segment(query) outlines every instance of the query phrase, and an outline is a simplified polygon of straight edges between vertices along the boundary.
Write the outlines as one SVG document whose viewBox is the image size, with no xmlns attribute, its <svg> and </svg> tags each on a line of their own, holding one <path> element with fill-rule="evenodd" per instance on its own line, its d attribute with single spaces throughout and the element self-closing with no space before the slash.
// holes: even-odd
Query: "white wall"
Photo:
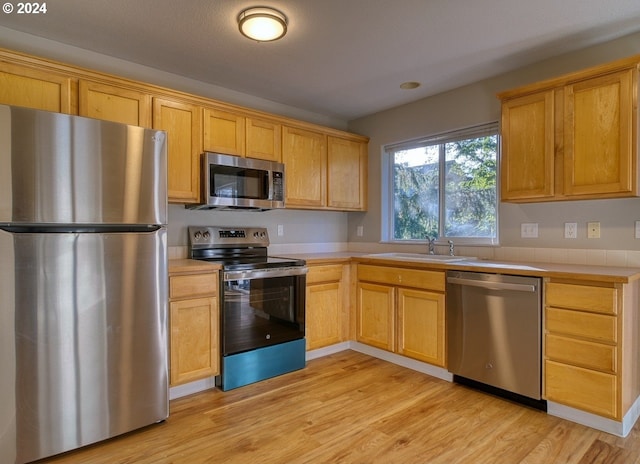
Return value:
<svg viewBox="0 0 640 464">
<path fill-rule="evenodd" d="M 381 235 L 381 194 L 380 190 L 382 147 L 387 144 L 500 119 L 500 104 L 495 95 L 501 91 L 640 53 L 640 32 L 613 41 L 545 61 L 441 94 L 352 121 L 348 124 L 351 131 L 369 135 L 369 211 L 365 214 L 350 214 L 348 228 L 348 240 L 353 247 L 368 242 L 379 242 Z M 509 247 L 588 248 L 628 250 L 640 250 L 640 240 L 634 238 L 634 220 L 640 220 L 640 199 L 585 201 L 526 204 L 521 205 L 501 203 L 499 213 L 501 245 Z M 539 223 L 539 239 L 520 239 L 520 225 L 523 221 Z M 588 221 L 601 221 L 601 239 L 586 239 L 586 225 Z M 563 238 L 564 222 L 577 222 L 579 229 L 579 239 L 571 240 Z M 358 237 L 355 232 L 360 224 L 364 229 L 364 237 Z"/>
</svg>

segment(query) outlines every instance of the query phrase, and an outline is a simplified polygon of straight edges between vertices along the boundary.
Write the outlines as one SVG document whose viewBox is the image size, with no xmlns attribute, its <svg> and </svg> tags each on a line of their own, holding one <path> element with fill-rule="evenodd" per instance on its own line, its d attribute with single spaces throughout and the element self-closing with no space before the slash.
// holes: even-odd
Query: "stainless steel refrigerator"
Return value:
<svg viewBox="0 0 640 464">
<path fill-rule="evenodd" d="M 166 136 L 164 132 L 67 115 L 0 105 L 0 463 L 25 463 L 103 440 L 162 420 L 168 417 L 166 189 Z"/>
</svg>

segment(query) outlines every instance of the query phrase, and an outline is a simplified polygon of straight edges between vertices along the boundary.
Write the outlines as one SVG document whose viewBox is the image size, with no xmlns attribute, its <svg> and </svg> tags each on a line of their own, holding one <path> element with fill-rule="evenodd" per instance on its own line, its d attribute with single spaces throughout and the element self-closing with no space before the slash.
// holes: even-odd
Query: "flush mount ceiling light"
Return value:
<svg viewBox="0 0 640 464">
<path fill-rule="evenodd" d="M 254 7 L 243 10 L 238 17 L 238 24 L 240 32 L 245 36 L 253 40 L 260 42 L 264 42 L 273 41 L 279 39 L 285 35 L 287 31 L 287 19 L 285 15 L 279 11 L 268 7 Z"/>
</svg>

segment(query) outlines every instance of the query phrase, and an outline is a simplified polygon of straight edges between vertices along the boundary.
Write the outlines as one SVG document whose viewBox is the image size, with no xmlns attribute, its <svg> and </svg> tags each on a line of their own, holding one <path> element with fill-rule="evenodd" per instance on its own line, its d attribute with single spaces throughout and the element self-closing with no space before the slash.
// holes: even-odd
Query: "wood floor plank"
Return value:
<svg viewBox="0 0 640 464">
<path fill-rule="evenodd" d="M 200 464 L 211 463 L 310 464 L 314 463 L 447 464 L 456 463 L 493 464 L 640 464 L 640 426 L 636 425 L 629 437 L 622 439 L 459 385 L 440 380 L 360 353 L 345 351 L 311 361 L 304 369 L 227 392 L 215 389 L 172 401 L 168 421 L 41 462 L 55 464 Z"/>
</svg>

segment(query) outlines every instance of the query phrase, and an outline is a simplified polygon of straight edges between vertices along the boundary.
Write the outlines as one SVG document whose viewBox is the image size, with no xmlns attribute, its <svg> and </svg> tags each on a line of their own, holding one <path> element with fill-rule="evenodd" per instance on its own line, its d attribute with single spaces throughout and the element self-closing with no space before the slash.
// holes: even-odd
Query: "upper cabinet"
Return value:
<svg viewBox="0 0 640 464">
<path fill-rule="evenodd" d="M 327 150 L 327 136 L 319 132 L 285 126 L 283 130 L 283 160 L 286 172 L 285 181 L 285 205 L 295 207 L 326 207 Z"/>
<path fill-rule="evenodd" d="M 282 134 L 283 146 L 282 150 L 286 173 L 286 197 L 285 204 L 289 207 L 308 209 L 326 209 L 348 211 L 364 211 L 366 207 L 367 143 L 360 139 L 350 139 L 295 127 L 283 126 Z"/>
<path fill-rule="evenodd" d="M 151 95 L 145 92 L 109 84 L 106 84 L 80 79 L 79 84 L 79 115 L 126 124 L 147 127 L 151 127 Z"/>
<path fill-rule="evenodd" d="M 327 192 L 327 207 L 345 210 L 365 210 L 366 206 L 368 153 L 366 144 L 361 142 L 333 136 L 329 136 L 327 142 L 328 151 L 327 164 L 327 179 L 328 183 Z"/>
<path fill-rule="evenodd" d="M 50 72 L 0 61 L 0 103 L 62 113 L 75 113 L 76 109 L 72 105 L 73 85 L 74 83 L 70 77 Z"/>
<path fill-rule="evenodd" d="M 198 203 L 200 199 L 200 157 L 202 152 L 201 133 L 201 108 L 196 105 L 181 101 L 165 98 L 153 98 L 153 128 L 167 131 L 168 177 L 167 175 L 168 195 L 170 201 L 181 203 Z"/>
<path fill-rule="evenodd" d="M 502 104 L 501 196 L 503 201 L 520 202 L 626 197 L 638 195 L 637 142 L 638 120 L 638 70 L 640 55 L 631 58 L 499 94 Z"/>
<path fill-rule="evenodd" d="M 157 86 L 0 49 L 0 104 L 22 106 L 165 130 L 168 135 L 168 202 L 182 204 L 192 204 L 201 202 L 201 153 L 206 151 L 285 163 L 286 181 L 286 207 L 325 210 L 360 211 L 366 208 L 367 137 L 230 104 Z"/>
<path fill-rule="evenodd" d="M 241 156 L 245 156 L 245 117 L 231 112 L 206 108 L 204 111 L 204 147 L 205 151 Z"/>
</svg>

